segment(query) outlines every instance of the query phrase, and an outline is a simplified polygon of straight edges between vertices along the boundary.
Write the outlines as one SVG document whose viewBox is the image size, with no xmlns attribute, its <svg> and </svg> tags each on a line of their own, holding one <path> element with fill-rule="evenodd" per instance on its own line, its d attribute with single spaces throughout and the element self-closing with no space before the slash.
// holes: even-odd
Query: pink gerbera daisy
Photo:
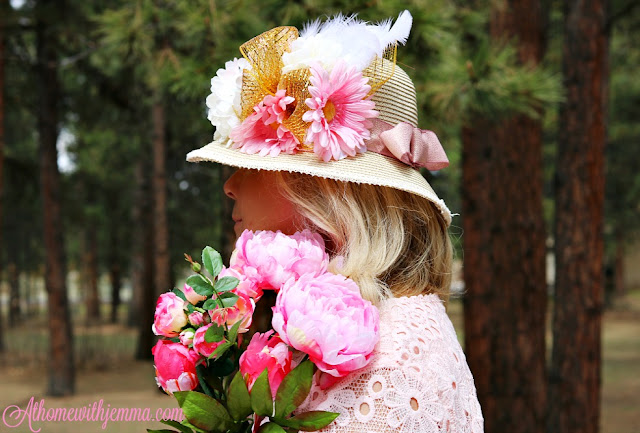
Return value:
<svg viewBox="0 0 640 433">
<path fill-rule="evenodd" d="M 311 68 L 310 85 L 308 89 L 311 95 L 305 102 L 310 109 L 303 116 L 303 120 L 310 123 L 306 137 L 306 143 L 313 144 L 314 152 L 325 161 L 332 159 L 341 159 L 347 156 L 352 156 L 366 151 L 364 140 L 370 137 L 369 129 L 372 125 L 367 119 L 377 117 L 378 112 L 374 110 L 375 105 L 373 101 L 365 99 L 371 87 L 367 84 L 368 78 L 363 77 L 361 72 L 354 68 L 349 68 L 344 61 L 339 61 L 334 67 L 330 74 L 318 64 Z"/>
<path fill-rule="evenodd" d="M 239 149 L 245 153 L 254 154 L 276 156 L 281 152 L 294 154 L 300 141 L 282 124 L 287 115 L 287 106 L 295 101 L 293 97 L 285 95 L 285 88 L 277 91 L 275 95 L 268 95 L 254 107 L 254 112 L 250 115 L 239 125 L 232 129 L 230 137 L 233 142 L 233 149 Z"/>
</svg>

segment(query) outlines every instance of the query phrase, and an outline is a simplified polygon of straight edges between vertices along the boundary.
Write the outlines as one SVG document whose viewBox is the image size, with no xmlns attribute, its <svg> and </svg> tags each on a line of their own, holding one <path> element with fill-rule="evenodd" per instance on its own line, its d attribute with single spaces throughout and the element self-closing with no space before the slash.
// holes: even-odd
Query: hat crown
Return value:
<svg viewBox="0 0 640 433">
<path fill-rule="evenodd" d="M 372 95 L 371 100 L 375 103 L 376 109 L 379 113 L 378 118 L 393 125 L 405 122 L 417 127 L 418 123 L 417 101 L 415 88 L 412 81 L 405 71 L 398 66 L 384 59 L 384 68 L 393 68 L 393 74 L 389 80 Z"/>
</svg>

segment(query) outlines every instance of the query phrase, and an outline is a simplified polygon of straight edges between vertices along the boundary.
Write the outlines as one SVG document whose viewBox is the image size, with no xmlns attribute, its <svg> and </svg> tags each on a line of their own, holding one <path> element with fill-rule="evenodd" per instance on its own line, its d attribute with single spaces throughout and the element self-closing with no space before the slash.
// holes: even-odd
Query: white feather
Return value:
<svg viewBox="0 0 640 433">
<path fill-rule="evenodd" d="M 385 48 L 396 43 L 406 43 L 412 24 L 411 14 L 406 10 L 401 13 L 392 27 L 390 18 L 377 24 L 371 24 L 358 19 L 356 15 L 347 15 L 339 14 L 324 22 L 316 20 L 306 24 L 300 34 L 299 38 L 292 43 L 291 52 L 283 54 L 284 73 L 301 67 L 309 66 L 312 62 L 319 62 L 329 71 L 339 59 L 344 59 L 348 64 L 361 70 L 368 66 L 375 56 L 381 56 Z"/>
</svg>

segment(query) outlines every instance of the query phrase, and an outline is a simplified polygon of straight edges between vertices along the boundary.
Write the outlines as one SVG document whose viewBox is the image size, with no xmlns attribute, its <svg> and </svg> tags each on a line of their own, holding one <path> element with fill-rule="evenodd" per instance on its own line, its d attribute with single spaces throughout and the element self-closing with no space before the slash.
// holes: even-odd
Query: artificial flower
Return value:
<svg viewBox="0 0 640 433">
<path fill-rule="evenodd" d="M 231 130 L 230 137 L 233 142 L 232 148 L 237 149 L 249 154 L 257 153 L 261 156 L 276 156 L 282 152 L 289 154 L 295 153 L 300 141 L 282 123 L 287 116 L 287 107 L 295 101 L 294 97 L 285 95 L 285 89 L 279 89 L 274 96 L 268 95 L 254 107 L 254 112 L 247 117 L 242 123 Z"/>
<path fill-rule="evenodd" d="M 226 325 L 230 328 L 237 323 L 240 322 L 238 333 L 247 333 L 252 322 L 252 318 L 255 308 L 255 301 L 252 299 L 241 294 L 235 293 L 239 295 L 236 303 L 231 307 L 222 308 L 218 307 L 209 311 L 212 322 L 220 326 Z"/>
<path fill-rule="evenodd" d="M 200 355 L 207 358 L 222 344 L 222 341 L 209 343 L 205 341 L 205 337 L 206 331 L 214 324 L 209 324 L 204 326 L 197 329 L 194 336 L 193 341 L 193 349 Z"/>
<path fill-rule="evenodd" d="M 278 335 L 273 335 L 273 329 L 263 334 L 259 333 L 254 334 L 246 350 L 239 359 L 239 369 L 244 378 L 250 391 L 254 383 L 265 368 L 268 370 L 268 379 L 271 391 L 274 398 L 280 384 L 284 378 L 292 370 L 292 354 L 287 345 L 280 339 Z"/>
<path fill-rule="evenodd" d="M 296 349 L 308 354 L 311 360 L 321 370 L 335 377 L 341 377 L 368 364 L 373 350 L 379 339 L 378 310 L 368 301 L 363 299 L 355 282 L 343 276 L 327 272 L 318 276 L 311 274 L 302 275 L 298 280 L 290 279 L 283 286 L 278 294 L 273 311 L 272 326 L 284 342 Z"/>
<path fill-rule="evenodd" d="M 191 304 L 195 305 L 198 303 L 207 299 L 207 297 L 199 294 L 191 287 L 185 283 L 183 288 L 183 292 L 186 298 Z"/>
<path fill-rule="evenodd" d="M 154 323 L 152 327 L 154 334 L 171 338 L 177 337 L 182 329 L 188 322 L 187 316 L 184 311 L 185 302 L 172 292 L 168 292 L 163 294 L 158 298 L 154 318 Z"/>
<path fill-rule="evenodd" d="M 314 275 L 323 274 L 327 269 L 329 257 L 325 250 L 324 240 L 319 234 L 306 230 L 288 236 L 280 232 L 244 230 L 236 242 L 236 248 L 231 256 L 230 264 L 258 287 L 262 289 L 269 289 L 278 290 L 289 278 L 297 279 L 300 275 L 308 273 Z"/>
<path fill-rule="evenodd" d="M 378 112 L 374 110 L 375 103 L 367 98 L 370 88 L 365 77 L 356 68 L 350 67 L 343 61 L 338 61 L 330 73 L 317 64 L 311 67 L 310 85 L 308 89 L 311 97 L 305 100 L 306 105 L 310 108 L 301 118 L 306 122 L 310 122 L 305 140 L 306 144 L 313 144 L 314 152 L 325 162 L 331 159 L 337 160 L 365 152 L 366 148 L 365 140 L 370 138 L 371 122 L 367 120 L 378 116 Z"/>
<path fill-rule="evenodd" d="M 229 136 L 232 129 L 241 123 L 238 115 L 241 111 L 241 94 L 243 69 L 251 69 L 250 65 L 246 59 L 242 58 L 238 59 L 236 58 L 225 63 L 225 67 L 218 70 L 216 74 L 211 80 L 211 94 L 207 97 L 206 102 L 208 109 L 208 118 L 216 129 L 214 135 L 214 140 L 220 141 L 227 146 L 231 144 L 229 140 Z"/>
<path fill-rule="evenodd" d="M 166 392 L 170 394 L 177 391 L 189 391 L 194 389 L 198 386 L 198 381 L 196 373 L 196 365 L 200 358 L 195 351 L 179 343 L 174 343 L 168 340 L 159 340 L 152 350 L 154 358 L 154 365 L 156 373 L 156 383 Z"/>
</svg>

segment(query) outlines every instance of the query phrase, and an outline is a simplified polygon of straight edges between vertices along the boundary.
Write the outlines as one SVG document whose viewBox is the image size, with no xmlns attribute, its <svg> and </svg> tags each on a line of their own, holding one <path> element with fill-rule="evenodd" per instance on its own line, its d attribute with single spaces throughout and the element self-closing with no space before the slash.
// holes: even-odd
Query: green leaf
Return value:
<svg viewBox="0 0 640 433">
<path fill-rule="evenodd" d="M 196 366 L 196 372 L 198 380 L 206 395 L 216 398 L 213 391 L 209 385 L 206 379 L 206 367 L 202 364 L 200 364 Z"/>
<path fill-rule="evenodd" d="M 286 433 L 286 431 L 280 426 L 279 425 L 272 422 L 268 422 L 268 423 L 263 424 L 258 431 L 258 433 Z"/>
<path fill-rule="evenodd" d="M 234 420 L 239 421 L 247 417 L 253 412 L 251 406 L 249 393 L 243 377 L 241 373 L 237 372 L 230 384 L 227 395 L 227 409 Z"/>
<path fill-rule="evenodd" d="M 216 281 L 214 286 L 215 290 L 219 293 L 226 292 L 235 289 L 239 283 L 239 279 L 232 277 L 222 277 Z"/>
<path fill-rule="evenodd" d="M 239 328 L 242 322 L 243 321 L 237 321 L 229 330 L 228 335 L 228 339 L 231 343 L 235 343 L 237 338 Z"/>
<path fill-rule="evenodd" d="M 180 432 L 185 433 L 193 433 L 193 430 L 188 427 L 183 425 L 180 423 L 174 420 L 161 420 L 159 421 L 164 424 L 178 429 Z"/>
<path fill-rule="evenodd" d="M 275 417 L 280 418 L 284 418 L 294 411 L 307 397 L 311 388 L 314 369 L 314 365 L 310 360 L 306 360 L 285 376 L 278 389 L 275 401 Z"/>
<path fill-rule="evenodd" d="M 209 369 L 213 372 L 219 377 L 229 376 L 236 368 L 234 361 L 224 354 L 217 358 L 213 360 L 209 365 Z"/>
<path fill-rule="evenodd" d="M 179 288 L 175 288 L 171 291 L 175 294 L 181 299 L 184 301 L 188 302 L 185 295 L 182 290 L 178 289 Z"/>
<path fill-rule="evenodd" d="M 218 303 L 216 299 L 210 298 L 205 301 L 202 307 L 203 309 L 207 310 L 211 310 L 215 309 L 218 305 Z"/>
<path fill-rule="evenodd" d="M 195 292 L 203 296 L 210 297 L 213 293 L 213 287 L 209 281 L 204 277 L 200 275 L 196 274 L 191 276 L 187 278 L 186 283 L 193 288 Z"/>
<path fill-rule="evenodd" d="M 181 423 L 185 426 L 192 429 L 194 431 L 198 433 L 208 433 L 207 431 L 197 427 L 192 424 L 185 418 L 186 419 L 183 419 Z"/>
<path fill-rule="evenodd" d="M 225 342 L 218 346 L 214 351 L 209 357 L 208 359 L 218 359 L 234 344 L 227 341 L 225 341 Z"/>
<path fill-rule="evenodd" d="M 196 311 L 195 307 L 190 303 L 186 303 L 186 308 L 187 306 L 188 313 L 192 313 Z"/>
<path fill-rule="evenodd" d="M 208 246 L 203 249 L 202 254 L 202 261 L 205 267 L 210 274 L 215 277 L 219 274 L 223 266 L 222 261 L 221 255 L 215 250 Z"/>
<path fill-rule="evenodd" d="M 150 429 L 146 429 L 148 433 L 177 433 L 176 431 L 167 429 L 155 430 Z"/>
<path fill-rule="evenodd" d="M 310 432 L 319 430 L 325 427 L 335 420 L 340 414 L 338 413 L 323 411 L 311 411 L 299 414 L 294 417 L 287 419 L 274 418 L 273 421 L 283 426 L 302 431 L 310 431 Z"/>
<path fill-rule="evenodd" d="M 233 307 L 236 303 L 239 298 L 239 296 L 233 293 L 226 292 L 228 293 L 221 294 L 220 299 L 222 303 L 225 308 Z"/>
<path fill-rule="evenodd" d="M 273 414 L 273 402 L 272 395 L 268 380 L 268 372 L 266 368 L 260 375 L 254 384 L 251 391 L 251 407 L 255 413 L 261 416 L 267 416 L 271 417 Z"/>
<path fill-rule="evenodd" d="M 193 391 L 178 391 L 173 394 L 182 409 L 185 416 L 191 424 L 197 427 L 208 431 L 223 432 L 232 428 L 234 423 L 225 407 L 219 402 L 213 398 L 201 393 Z"/>
<path fill-rule="evenodd" d="M 210 343 L 219 342 L 223 340 L 224 336 L 224 328 L 216 325 L 217 324 L 213 324 L 206 330 L 204 338 L 205 342 Z"/>
</svg>

